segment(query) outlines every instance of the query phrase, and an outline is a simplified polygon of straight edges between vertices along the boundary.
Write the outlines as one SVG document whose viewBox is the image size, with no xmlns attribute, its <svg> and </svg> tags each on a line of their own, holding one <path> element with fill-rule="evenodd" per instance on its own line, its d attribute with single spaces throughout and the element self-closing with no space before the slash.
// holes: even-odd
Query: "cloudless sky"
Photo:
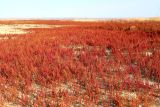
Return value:
<svg viewBox="0 0 160 107">
<path fill-rule="evenodd" d="M 0 0 L 0 18 L 121 18 L 140 17 L 155 17 L 160 16 L 160 0 Z"/>
</svg>

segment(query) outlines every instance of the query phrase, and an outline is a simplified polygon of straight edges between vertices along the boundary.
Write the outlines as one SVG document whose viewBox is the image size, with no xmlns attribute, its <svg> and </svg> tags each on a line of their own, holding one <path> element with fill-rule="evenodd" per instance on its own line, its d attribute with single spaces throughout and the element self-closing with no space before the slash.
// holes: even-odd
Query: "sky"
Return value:
<svg viewBox="0 0 160 107">
<path fill-rule="evenodd" d="M 0 0 L 0 18 L 120 18 L 149 17 L 159 17 L 160 15 L 160 0 Z"/>
</svg>

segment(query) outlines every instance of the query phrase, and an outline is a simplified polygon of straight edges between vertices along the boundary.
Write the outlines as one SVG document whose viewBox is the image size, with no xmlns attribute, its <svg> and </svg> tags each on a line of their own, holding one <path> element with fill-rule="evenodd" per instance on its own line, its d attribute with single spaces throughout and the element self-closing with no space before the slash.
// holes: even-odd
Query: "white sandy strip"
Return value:
<svg viewBox="0 0 160 107">
<path fill-rule="evenodd" d="M 37 28 L 52 28 L 61 27 L 72 26 L 70 25 L 54 25 L 40 24 L 14 24 L 10 25 L 0 24 L 0 28 L 11 28 L 20 29 L 24 29 Z"/>
<path fill-rule="evenodd" d="M 55 28 L 62 27 L 73 26 L 71 25 L 54 25 L 40 24 L 14 24 L 8 25 L 4 24 L 0 24 L 0 34 L 25 34 L 30 32 L 28 32 L 24 29 L 38 28 Z"/>
<path fill-rule="evenodd" d="M 0 34 L 26 34 L 27 32 L 26 31 L 21 29 L 11 28 L 7 27 L 9 28 L 5 27 L 0 27 Z"/>
</svg>

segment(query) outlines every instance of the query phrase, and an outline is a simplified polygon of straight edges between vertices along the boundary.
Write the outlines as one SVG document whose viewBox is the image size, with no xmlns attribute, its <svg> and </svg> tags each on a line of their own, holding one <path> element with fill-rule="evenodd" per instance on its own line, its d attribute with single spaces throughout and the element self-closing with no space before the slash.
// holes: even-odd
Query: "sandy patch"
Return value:
<svg viewBox="0 0 160 107">
<path fill-rule="evenodd" d="M 4 28 L 11 28 L 20 29 L 24 29 L 37 28 L 52 28 L 61 27 L 70 26 L 68 25 L 54 25 L 40 24 L 16 24 L 8 25 L 0 24 L 0 29 L 1 27 Z"/>
<path fill-rule="evenodd" d="M 20 29 L 13 28 L 7 27 L 0 27 L 0 34 L 26 34 L 27 32 L 27 31 Z M 4 39 L 6 39 L 5 37 Z"/>
<path fill-rule="evenodd" d="M 11 24 L 13 25 L 0 24 L 0 34 L 25 34 L 30 32 L 26 31 L 26 29 L 37 28 L 56 28 L 61 27 L 72 26 L 70 25 L 53 25 L 39 24 Z"/>
</svg>

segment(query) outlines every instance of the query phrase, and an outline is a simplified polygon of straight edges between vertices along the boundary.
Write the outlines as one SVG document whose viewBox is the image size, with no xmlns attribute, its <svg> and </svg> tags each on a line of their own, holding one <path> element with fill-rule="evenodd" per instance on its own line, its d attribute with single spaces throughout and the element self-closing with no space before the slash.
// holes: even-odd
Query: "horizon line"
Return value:
<svg viewBox="0 0 160 107">
<path fill-rule="evenodd" d="M 82 19 L 91 19 L 106 20 L 110 20 L 114 19 L 112 20 L 117 19 L 149 19 L 156 18 L 160 18 L 160 16 L 156 16 L 154 17 L 124 17 L 120 18 L 116 17 L 107 18 L 109 17 L 101 18 L 96 17 L 98 18 L 94 17 L 85 17 L 87 18 L 83 17 L 61 17 L 53 18 L 55 17 L 51 18 L 53 17 L 49 18 L 50 17 L 46 18 L 48 17 L 44 18 L 46 17 L 42 18 L 44 17 L 38 18 L 34 18 L 36 17 L 31 18 L 33 17 L 29 18 L 19 18 L 21 17 L 17 18 L 0 18 L 0 20 L 4 20 L 2 19 L 7 20 L 67 20 Z"/>
</svg>

